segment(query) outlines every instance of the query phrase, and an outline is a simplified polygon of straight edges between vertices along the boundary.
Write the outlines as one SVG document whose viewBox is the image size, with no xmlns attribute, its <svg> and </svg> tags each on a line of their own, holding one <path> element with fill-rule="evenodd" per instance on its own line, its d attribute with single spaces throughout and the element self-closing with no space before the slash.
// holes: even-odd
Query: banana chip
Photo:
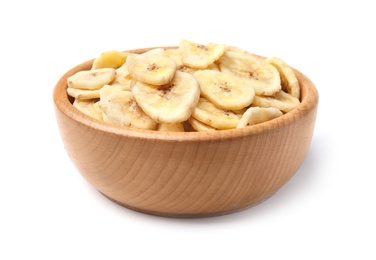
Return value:
<svg viewBox="0 0 376 260">
<path fill-rule="evenodd" d="M 132 79 L 132 78 L 128 70 L 127 65 L 125 62 L 122 66 L 117 69 L 116 70 L 116 74 L 114 79 L 109 85 L 117 87 L 122 90 L 125 90 L 130 91 L 130 86 Z"/>
<path fill-rule="evenodd" d="M 190 117 L 188 120 L 189 123 L 194 130 L 198 132 L 211 131 L 215 131 L 218 130 L 208 125 L 201 122 L 193 117 Z"/>
<path fill-rule="evenodd" d="M 174 60 L 162 55 L 154 54 L 152 55 L 139 55 L 137 56 L 133 55 L 128 57 L 126 61 L 129 73 L 134 80 L 144 83 L 155 85 L 163 85 L 169 83 L 175 75 L 176 68 L 176 64 Z"/>
<path fill-rule="evenodd" d="M 85 114 L 91 117 L 99 120 L 103 120 L 101 107 L 100 109 L 99 104 L 99 102 L 94 100 L 77 100 L 77 99 L 73 102 L 73 106 Z"/>
<path fill-rule="evenodd" d="M 282 59 L 275 57 L 264 58 L 237 47 L 222 44 L 210 43 L 205 45 L 181 39 L 177 48 L 154 48 L 140 54 L 113 50 L 101 53 L 93 62 L 91 69 L 78 72 L 67 79 L 67 93 L 73 100 L 73 106 L 82 112 L 94 118 L 116 125 L 133 128 L 169 132 L 199 132 L 241 128 L 271 120 L 288 112 L 300 105 L 300 89 L 299 82 L 292 68 Z"/>
<path fill-rule="evenodd" d="M 157 123 L 142 111 L 135 100 L 132 93 L 129 91 L 123 91 L 113 87 L 114 86 L 106 85 L 101 89 L 100 94 L 100 100 L 99 105 L 105 116 L 103 116 L 104 121 L 118 125 L 141 129 L 154 130 L 157 128 Z"/>
<path fill-rule="evenodd" d="M 210 102 L 204 98 L 200 98 L 198 103 L 192 114 L 192 117 L 205 124 L 217 129 L 227 129 L 236 128 L 240 120 L 241 116 L 232 111 L 224 110 L 220 109 Z"/>
<path fill-rule="evenodd" d="M 67 89 L 67 94 L 72 97 L 76 99 L 74 100 L 87 100 L 99 98 L 100 94 L 99 95 L 100 89 L 94 90 L 77 89 L 69 87 Z"/>
<path fill-rule="evenodd" d="M 167 49 L 162 52 L 164 56 L 165 56 L 174 60 L 176 64 L 177 68 L 179 68 L 185 66 L 182 60 L 181 54 L 179 49 Z"/>
<path fill-rule="evenodd" d="M 195 71 L 194 75 L 200 85 L 201 91 L 201 95 L 221 109 L 230 110 L 236 110 L 241 109 L 248 106 L 252 103 L 255 93 L 254 89 L 252 86 L 251 82 L 235 76 L 225 74 L 221 72 L 212 70 L 200 70 L 196 72 Z"/>
<path fill-rule="evenodd" d="M 116 73 L 115 69 L 111 68 L 102 68 L 100 69 L 88 70 L 84 71 L 80 71 L 73 75 L 68 78 L 67 81 L 68 87 L 77 89 L 94 90 L 99 89 L 105 85 L 109 84 L 115 77 Z"/>
<path fill-rule="evenodd" d="M 251 54 L 245 53 L 238 51 L 234 51 L 226 50 L 218 61 L 219 67 L 221 72 L 228 74 L 240 77 L 249 80 L 253 87 L 257 95 L 264 95 L 268 96 L 273 95 L 278 92 L 281 88 L 281 83 L 280 76 L 278 70 L 274 66 L 259 58 Z"/>
<path fill-rule="evenodd" d="M 111 50 L 103 53 L 99 56 L 93 61 L 92 69 L 107 68 L 112 68 L 116 69 L 118 68 L 125 63 L 128 54 L 124 52 L 120 52 L 115 50 Z"/>
<path fill-rule="evenodd" d="M 279 109 L 272 107 L 267 108 L 255 107 L 251 107 L 247 109 L 247 110 L 243 115 L 238 124 L 236 128 L 243 128 L 247 126 L 253 125 L 268 121 L 283 115 L 283 114 Z"/>
<path fill-rule="evenodd" d="M 178 123 L 168 124 L 163 123 L 159 124 L 157 129 L 158 131 L 167 132 L 183 132 L 185 131 L 183 123 Z"/>
<path fill-rule="evenodd" d="M 275 67 L 276 67 L 279 72 L 281 80 L 281 85 L 283 90 L 295 97 L 299 99 L 300 97 L 300 89 L 298 80 L 295 74 L 292 69 L 286 62 L 279 58 L 275 57 L 271 57 L 266 59 L 266 63 L 267 62 L 271 64 Z"/>
<path fill-rule="evenodd" d="M 223 54 L 225 50 L 225 45 L 222 44 L 210 43 L 206 45 L 199 44 L 189 41 L 182 39 L 179 44 L 179 48 L 183 63 L 187 66 L 191 68 L 198 69 L 205 69 L 211 64 L 218 60 Z"/>
<path fill-rule="evenodd" d="M 166 123 L 168 124 L 181 122 L 185 121 L 189 118 L 199 99 L 200 93 L 199 85 L 192 75 L 184 72 L 176 71 L 174 79 L 169 84 L 161 86 L 158 86 L 147 84 L 140 82 L 135 82 L 132 86 L 131 90 L 137 102 L 144 112 L 156 121 L 160 123 Z"/>
<path fill-rule="evenodd" d="M 267 107 L 272 107 L 277 108 L 283 112 L 286 113 L 290 111 L 300 104 L 300 100 L 295 97 L 281 90 L 276 94 L 273 96 L 255 96 L 253 101 L 252 106 Z"/>
</svg>

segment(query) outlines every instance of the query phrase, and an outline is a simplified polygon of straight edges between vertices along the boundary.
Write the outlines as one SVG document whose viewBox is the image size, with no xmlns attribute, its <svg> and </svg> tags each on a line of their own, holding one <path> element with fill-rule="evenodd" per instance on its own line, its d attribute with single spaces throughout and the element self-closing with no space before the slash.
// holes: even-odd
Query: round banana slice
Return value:
<svg viewBox="0 0 376 260">
<path fill-rule="evenodd" d="M 178 68 L 182 66 L 184 66 L 180 53 L 180 50 L 176 48 L 174 49 L 168 49 L 164 50 L 163 55 L 174 60 Z"/>
<path fill-rule="evenodd" d="M 251 104 L 255 95 L 255 92 L 250 81 L 242 78 L 222 73 L 218 71 L 212 70 L 199 70 L 194 73 L 195 78 L 196 78 L 200 85 L 201 91 L 201 95 L 219 108 L 226 110 L 238 110 L 248 106 Z"/>
<path fill-rule="evenodd" d="M 188 67 L 184 65 L 183 65 L 179 67 L 177 67 L 177 70 L 184 72 L 185 72 L 189 73 L 193 75 L 196 71 L 200 71 L 199 69 L 195 69 Z M 210 70 L 219 71 L 219 70 L 218 66 L 214 63 L 208 66 L 206 70 Z"/>
<path fill-rule="evenodd" d="M 99 102 L 98 101 L 90 100 L 80 100 L 76 99 L 73 103 L 73 106 L 85 114 L 89 116 L 99 120 L 103 120 L 101 107 L 100 109 L 99 104 Z"/>
<path fill-rule="evenodd" d="M 100 94 L 100 90 L 99 89 L 95 90 L 93 90 L 77 89 L 68 87 L 67 90 L 67 94 L 72 97 L 73 97 L 77 100 L 87 100 L 99 98 Z"/>
<path fill-rule="evenodd" d="M 161 54 L 162 56 L 165 50 L 162 48 L 156 48 L 152 49 L 143 53 L 139 54 L 132 54 L 138 56 L 144 56 L 142 57 L 149 56 L 158 55 Z"/>
<path fill-rule="evenodd" d="M 285 113 L 289 112 L 290 111 L 299 105 L 300 102 L 298 98 L 292 96 L 292 95 L 281 90 L 276 94 L 273 96 L 255 96 L 253 101 L 252 106 L 267 107 L 274 107 L 280 110 Z"/>
<path fill-rule="evenodd" d="M 176 68 L 176 64 L 174 60 L 168 57 L 164 56 L 160 53 L 155 54 L 141 55 L 132 55 L 128 56 L 126 63 L 130 74 L 133 79 L 137 81 L 149 84 L 156 85 L 163 85 L 169 83 L 175 75 Z"/>
<path fill-rule="evenodd" d="M 251 83 L 257 95 L 264 95 L 269 96 L 274 94 L 278 92 L 281 88 L 281 83 L 280 76 L 278 70 L 274 66 L 263 60 L 251 54 L 245 52 L 235 51 L 226 50 L 217 63 L 221 72 L 232 75 L 248 79 Z"/>
<path fill-rule="evenodd" d="M 117 87 L 120 89 L 130 91 L 130 85 L 132 78 L 128 70 L 127 65 L 125 62 L 122 66 L 117 69 L 116 70 L 116 75 L 114 79 L 110 84 L 112 86 Z"/>
<path fill-rule="evenodd" d="M 189 123 L 194 130 L 198 132 L 211 131 L 215 131 L 218 130 L 208 125 L 201 122 L 193 117 L 190 117 L 188 120 Z"/>
<path fill-rule="evenodd" d="M 112 50 L 104 52 L 100 55 L 94 60 L 92 65 L 92 69 L 105 68 L 112 68 L 116 69 L 118 68 L 125 63 L 128 54 L 124 52 L 120 52 L 115 50 Z"/>
<path fill-rule="evenodd" d="M 251 107 L 247 109 L 247 110 L 243 115 L 238 124 L 236 128 L 243 128 L 247 126 L 253 125 L 268 121 L 283 115 L 283 114 L 279 109 L 272 107 L 267 108 L 255 107 Z"/>
<path fill-rule="evenodd" d="M 221 57 L 225 50 L 225 45 L 222 44 L 210 43 L 206 45 L 198 44 L 184 39 L 180 39 L 179 48 L 182 60 L 185 65 L 191 68 L 198 69 L 206 69 L 209 65 L 213 63 Z"/>
<path fill-rule="evenodd" d="M 293 96 L 299 99 L 300 99 L 300 89 L 299 82 L 293 70 L 292 69 L 286 62 L 279 58 L 275 57 L 271 57 L 266 59 L 266 63 L 267 62 L 271 64 L 275 67 L 276 67 L 279 72 L 281 80 L 282 89 Z"/>
<path fill-rule="evenodd" d="M 115 77 L 116 72 L 115 69 L 111 68 L 102 68 L 100 69 L 88 70 L 84 71 L 80 71 L 69 77 L 67 80 L 68 87 L 78 89 L 85 89 L 90 90 L 99 89 L 105 85 L 109 84 Z"/>
<path fill-rule="evenodd" d="M 212 103 L 204 98 L 200 98 L 198 103 L 192 114 L 192 117 L 205 124 L 217 129 L 229 129 L 236 128 L 240 120 L 241 116 L 232 111 L 224 110 L 217 107 Z"/>
<path fill-rule="evenodd" d="M 158 131 L 167 132 L 185 132 L 184 126 L 183 123 L 179 122 L 179 123 L 168 124 L 164 123 L 159 124 L 157 129 Z"/>
<path fill-rule="evenodd" d="M 200 89 L 197 81 L 192 74 L 179 71 L 176 71 L 175 76 L 169 84 L 162 86 L 156 86 L 137 81 L 131 84 L 131 90 L 139 106 L 152 118 L 159 123 L 176 123 L 185 121 L 189 118 L 199 99 L 200 93 Z"/>
<path fill-rule="evenodd" d="M 198 70 L 199 69 L 194 69 L 186 66 L 183 62 L 180 54 L 180 50 L 178 49 L 168 49 L 164 51 L 164 55 L 174 60 L 176 64 L 176 69 L 180 71 L 190 73 L 192 74 Z"/>
<path fill-rule="evenodd" d="M 103 120 L 110 123 L 118 125 L 127 127 L 140 129 L 155 130 L 158 124 L 146 114 L 142 110 L 138 105 L 133 96 L 132 92 L 128 91 L 124 91 L 109 85 L 107 85 L 100 89 L 100 99 L 99 103 L 100 107 L 103 112 Z"/>
</svg>

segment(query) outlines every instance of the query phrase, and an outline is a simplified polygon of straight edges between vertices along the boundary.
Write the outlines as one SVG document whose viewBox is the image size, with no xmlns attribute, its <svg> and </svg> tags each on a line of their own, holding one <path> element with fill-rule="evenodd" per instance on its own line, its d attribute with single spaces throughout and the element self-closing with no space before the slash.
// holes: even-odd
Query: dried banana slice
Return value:
<svg viewBox="0 0 376 260">
<path fill-rule="evenodd" d="M 257 95 L 264 95 L 269 96 L 274 94 L 278 92 L 281 88 L 281 83 L 280 76 L 278 70 L 274 66 L 259 58 L 251 54 L 243 52 L 226 50 L 217 63 L 219 67 L 220 71 L 224 73 L 244 78 L 249 80 L 254 88 Z"/>
<path fill-rule="evenodd" d="M 159 124 L 157 129 L 158 131 L 167 132 L 183 132 L 185 131 L 183 123 L 179 122 L 180 123 L 167 124 L 163 123 Z"/>
<path fill-rule="evenodd" d="M 199 69 L 195 69 L 187 67 L 188 66 L 182 65 L 184 66 L 177 67 L 177 70 L 184 72 L 191 73 L 189 74 L 195 75 L 193 74 L 197 71 L 201 71 Z M 218 66 L 214 63 L 208 66 L 206 70 L 208 70 L 219 71 L 219 70 Z"/>
<path fill-rule="evenodd" d="M 163 55 L 174 60 L 176 64 L 177 68 L 184 66 L 180 53 L 180 50 L 176 48 L 172 49 L 168 49 L 164 50 Z"/>
<path fill-rule="evenodd" d="M 279 72 L 281 80 L 282 89 L 293 96 L 299 99 L 300 99 L 300 88 L 298 80 L 294 72 L 290 66 L 284 61 L 281 59 L 277 57 L 271 57 L 266 59 L 266 63 L 267 62 L 271 64 L 275 67 L 276 67 Z"/>
<path fill-rule="evenodd" d="M 180 39 L 179 48 L 182 60 L 185 65 L 191 68 L 198 69 L 206 69 L 209 65 L 213 63 L 221 57 L 225 50 L 225 45 L 222 44 L 210 43 L 206 45 L 198 44 L 184 39 Z"/>
<path fill-rule="evenodd" d="M 180 53 L 180 50 L 178 49 L 167 49 L 164 51 L 164 55 L 168 57 L 173 59 L 176 63 L 177 67 L 177 70 L 179 70 L 183 72 L 187 72 L 193 74 L 200 69 L 196 69 L 188 67 L 183 63 Z M 214 63 L 211 64 L 210 63 L 206 69 L 219 71 L 219 70 L 218 66 Z"/>
<path fill-rule="evenodd" d="M 241 109 L 248 106 L 252 103 L 255 93 L 254 89 L 250 81 L 242 78 L 222 73 L 218 71 L 210 70 L 199 70 L 194 73 L 195 78 L 196 78 L 200 85 L 201 91 L 201 95 L 219 108 L 226 110 L 236 110 Z"/>
<path fill-rule="evenodd" d="M 213 64 L 208 65 L 207 70 L 221 71 L 219 69 L 219 68 L 216 63 L 211 63 Z"/>
<path fill-rule="evenodd" d="M 251 107 L 247 109 L 247 110 L 243 115 L 238 124 L 236 128 L 243 128 L 247 126 L 253 125 L 268 121 L 283 115 L 283 114 L 279 109 L 272 107 L 267 108 L 255 107 Z"/>
<path fill-rule="evenodd" d="M 123 126 L 140 129 L 155 130 L 158 124 L 146 114 L 142 110 L 138 105 L 130 91 L 124 91 L 109 85 L 105 85 L 100 91 L 100 101 L 99 105 L 104 114 L 103 115 L 103 120 L 116 125 Z"/>
<path fill-rule="evenodd" d="M 278 93 L 273 96 L 255 96 L 253 102 L 252 101 L 252 106 L 266 107 L 274 107 L 280 110 L 285 113 L 289 112 L 300 104 L 300 102 L 298 98 L 292 96 L 292 95 L 281 90 Z"/>
<path fill-rule="evenodd" d="M 193 117 L 190 117 L 188 120 L 189 123 L 194 130 L 198 132 L 211 131 L 215 131 L 218 130 L 208 125 L 201 122 Z"/>
<path fill-rule="evenodd" d="M 244 127 L 277 117 L 294 109 L 300 102 L 300 86 L 293 69 L 282 60 L 276 57 L 265 58 L 255 55 L 237 47 L 213 43 L 204 45 L 182 39 L 178 48 L 155 48 L 143 53 L 118 52 L 113 50 L 104 52 L 93 61 L 91 70 L 78 72 L 67 79 L 67 94 L 74 99 L 74 106 L 88 114 L 96 112 L 93 116 L 114 124 L 136 128 L 173 132 L 178 131 L 209 131 Z M 94 102 L 99 99 L 99 103 Z"/>
<path fill-rule="evenodd" d="M 92 69 L 105 68 L 112 68 L 116 69 L 118 68 L 125 63 L 126 59 L 129 54 L 124 52 L 120 52 L 115 50 L 111 50 L 102 53 L 94 60 L 92 65 Z"/>
<path fill-rule="evenodd" d="M 227 129 L 236 128 L 240 120 L 241 116 L 232 111 L 224 110 L 217 107 L 209 101 L 204 98 L 200 98 L 198 103 L 192 114 L 192 117 L 205 124 L 217 129 Z"/>
<path fill-rule="evenodd" d="M 117 87 L 122 90 L 125 90 L 130 91 L 130 85 L 132 78 L 128 70 L 127 65 L 125 62 L 122 66 L 117 69 L 116 70 L 116 74 L 115 79 L 109 84 L 112 86 Z"/>
<path fill-rule="evenodd" d="M 253 55 L 252 54 L 245 50 L 235 46 L 226 46 L 225 52 L 226 51 L 236 52 L 240 53 L 249 54 Z"/>
<path fill-rule="evenodd" d="M 81 89 L 92 90 L 99 89 L 105 85 L 109 84 L 115 77 L 116 72 L 115 69 L 111 68 L 102 68 L 100 69 L 88 70 L 84 71 L 80 71 L 69 77 L 67 80 L 68 87 L 77 89 Z"/>
<path fill-rule="evenodd" d="M 132 78 L 137 81 L 142 82 L 147 84 L 158 85 L 163 85 L 169 83 L 175 75 L 176 68 L 176 64 L 174 60 L 159 53 L 145 54 L 141 55 L 132 55 L 128 56 L 126 63 L 129 72 Z"/>
<path fill-rule="evenodd" d="M 189 118 L 199 99 L 200 93 L 200 89 L 197 81 L 192 74 L 176 71 L 175 76 L 169 84 L 161 86 L 158 86 L 147 84 L 140 82 L 134 82 L 131 86 L 131 90 L 139 106 L 152 118 L 159 123 L 176 123 L 185 121 Z"/>
<path fill-rule="evenodd" d="M 135 54 L 133 55 L 140 56 L 144 56 L 142 57 L 149 56 L 158 55 L 161 54 L 162 56 L 165 50 L 162 48 L 155 48 L 150 50 L 149 50 L 140 54 Z"/>
<path fill-rule="evenodd" d="M 99 120 L 103 120 L 101 107 L 100 109 L 99 104 L 99 102 L 94 100 L 79 100 L 77 99 L 73 102 L 73 106 L 85 114 L 89 116 Z"/>
<path fill-rule="evenodd" d="M 99 98 L 100 94 L 99 93 L 99 89 L 95 90 L 93 90 L 77 89 L 68 87 L 67 90 L 68 95 L 75 98 L 77 100 L 87 100 Z"/>
<path fill-rule="evenodd" d="M 163 54 L 165 54 L 163 55 L 172 59 L 176 62 L 177 70 L 179 70 L 185 72 L 193 73 L 199 70 L 200 69 L 196 69 L 188 67 L 183 63 L 181 55 L 179 49 L 166 49 Z M 219 70 L 218 66 L 214 63 L 210 64 L 209 64 L 206 69 L 214 70 L 219 71 Z"/>
</svg>

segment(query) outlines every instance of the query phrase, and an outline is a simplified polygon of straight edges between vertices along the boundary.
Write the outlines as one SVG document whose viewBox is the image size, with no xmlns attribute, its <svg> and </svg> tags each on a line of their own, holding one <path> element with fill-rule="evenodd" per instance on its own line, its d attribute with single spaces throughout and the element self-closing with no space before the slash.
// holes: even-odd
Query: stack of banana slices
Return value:
<svg viewBox="0 0 376 260">
<path fill-rule="evenodd" d="M 262 58 L 241 49 L 220 44 L 212 43 L 204 45 L 182 39 L 179 44 L 178 48 L 155 48 L 141 54 L 115 51 L 108 51 L 103 53 L 95 59 L 91 69 L 78 72 L 67 79 L 67 94 L 74 98 L 73 106 L 82 112 L 96 119 L 122 126 L 133 128 L 151 130 L 176 132 L 221 130 L 245 127 L 274 119 L 294 109 L 300 102 L 300 90 L 299 83 L 291 67 L 278 57 Z"/>
</svg>

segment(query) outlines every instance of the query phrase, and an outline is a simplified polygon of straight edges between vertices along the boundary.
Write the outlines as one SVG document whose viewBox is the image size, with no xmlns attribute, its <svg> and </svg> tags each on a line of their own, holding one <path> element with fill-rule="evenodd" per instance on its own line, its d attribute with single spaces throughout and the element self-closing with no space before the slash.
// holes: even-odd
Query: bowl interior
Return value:
<svg viewBox="0 0 376 260">
<path fill-rule="evenodd" d="M 301 89 L 301 102 L 298 107 L 278 118 L 255 125 L 240 129 L 234 129 L 206 132 L 160 132 L 151 130 L 133 129 L 119 126 L 91 118 L 72 106 L 73 100 L 67 93 L 67 78 L 79 71 L 91 69 L 94 58 L 81 64 L 73 68 L 64 74 L 55 86 L 53 95 L 55 104 L 58 109 L 68 116 L 81 123 L 94 128 L 100 131 L 110 132 L 115 134 L 146 138 L 155 138 L 174 141 L 177 140 L 208 140 L 228 138 L 235 138 L 271 129 L 278 127 L 282 124 L 287 124 L 299 114 L 308 112 L 316 107 L 318 103 L 318 93 L 316 88 L 312 81 L 301 72 L 292 67 L 299 81 Z M 145 48 L 126 51 L 134 53 L 142 53 L 155 48 L 166 48 L 164 49 L 178 48 L 175 46 L 159 47 Z"/>
</svg>

